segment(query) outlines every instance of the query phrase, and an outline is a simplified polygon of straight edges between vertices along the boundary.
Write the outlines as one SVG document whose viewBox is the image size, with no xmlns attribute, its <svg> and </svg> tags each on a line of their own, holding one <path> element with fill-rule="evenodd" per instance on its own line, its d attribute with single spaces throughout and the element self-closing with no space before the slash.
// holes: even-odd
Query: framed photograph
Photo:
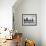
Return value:
<svg viewBox="0 0 46 46">
<path fill-rule="evenodd" d="M 37 14 L 22 14 L 22 26 L 36 26 L 37 24 Z"/>
</svg>

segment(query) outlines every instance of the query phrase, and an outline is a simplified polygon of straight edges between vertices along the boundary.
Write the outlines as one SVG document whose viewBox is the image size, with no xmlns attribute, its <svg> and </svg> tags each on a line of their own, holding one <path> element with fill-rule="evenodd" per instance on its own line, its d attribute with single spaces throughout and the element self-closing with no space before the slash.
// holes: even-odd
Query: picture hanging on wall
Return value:
<svg viewBox="0 0 46 46">
<path fill-rule="evenodd" d="M 37 14 L 22 14 L 22 26 L 36 26 L 37 24 Z"/>
</svg>

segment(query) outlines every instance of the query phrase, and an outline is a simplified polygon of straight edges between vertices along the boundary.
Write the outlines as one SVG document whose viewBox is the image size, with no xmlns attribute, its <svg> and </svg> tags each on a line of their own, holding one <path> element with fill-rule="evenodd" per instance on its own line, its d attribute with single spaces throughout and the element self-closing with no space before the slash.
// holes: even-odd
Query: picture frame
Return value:
<svg viewBox="0 0 46 46">
<path fill-rule="evenodd" d="M 36 26 L 37 24 L 37 14 L 22 14 L 22 26 Z"/>
</svg>

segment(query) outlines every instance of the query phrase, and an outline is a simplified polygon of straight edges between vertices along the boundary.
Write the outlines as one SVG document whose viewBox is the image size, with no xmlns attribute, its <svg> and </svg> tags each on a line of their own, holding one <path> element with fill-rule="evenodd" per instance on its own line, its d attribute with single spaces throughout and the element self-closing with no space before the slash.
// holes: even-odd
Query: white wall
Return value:
<svg viewBox="0 0 46 46">
<path fill-rule="evenodd" d="M 42 39 L 41 38 L 42 42 L 42 46 L 46 46 L 46 0 L 42 0 L 41 3 L 41 37 Z"/>
<path fill-rule="evenodd" d="M 15 0 L 0 0 L 0 27 L 6 27 L 10 29 L 12 28 L 12 8 L 13 4 L 17 1 Z"/>
<path fill-rule="evenodd" d="M 14 21 L 15 26 L 15 30 L 18 30 L 18 32 L 22 32 L 24 37 L 24 38 L 28 37 L 26 38 L 31 39 L 35 41 L 36 46 L 41 46 L 41 35 L 40 24 L 40 20 L 41 12 L 40 14 L 41 10 L 41 1 L 39 0 L 22 0 L 22 1 L 18 6 L 16 2 L 14 6 L 13 5 L 13 10 L 15 22 Z M 37 26 L 22 26 L 22 14 L 37 14 Z M 19 2 L 19 1 L 18 0 L 18 2 Z M 16 5 L 17 5 L 17 6 L 16 7 Z"/>
</svg>

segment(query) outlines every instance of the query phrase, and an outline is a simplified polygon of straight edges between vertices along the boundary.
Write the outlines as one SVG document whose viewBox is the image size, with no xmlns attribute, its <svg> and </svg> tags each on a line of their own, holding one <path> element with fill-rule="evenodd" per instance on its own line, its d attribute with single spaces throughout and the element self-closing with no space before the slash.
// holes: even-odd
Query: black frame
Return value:
<svg viewBox="0 0 46 46">
<path fill-rule="evenodd" d="M 37 14 L 22 14 L 22 26 L 36 26 L 37 24 Z M 24 25 L 23 22 L 23 18 L 24 20 L 23 16 L 27 16 L 25 15 L 29 16 L 27 15 L 31 16 L 35 16 L 35 20 L 36 18 L 35 22 L 36 21 L 34 25 L 29 24 L 31 25 Z"/>
</svg>

